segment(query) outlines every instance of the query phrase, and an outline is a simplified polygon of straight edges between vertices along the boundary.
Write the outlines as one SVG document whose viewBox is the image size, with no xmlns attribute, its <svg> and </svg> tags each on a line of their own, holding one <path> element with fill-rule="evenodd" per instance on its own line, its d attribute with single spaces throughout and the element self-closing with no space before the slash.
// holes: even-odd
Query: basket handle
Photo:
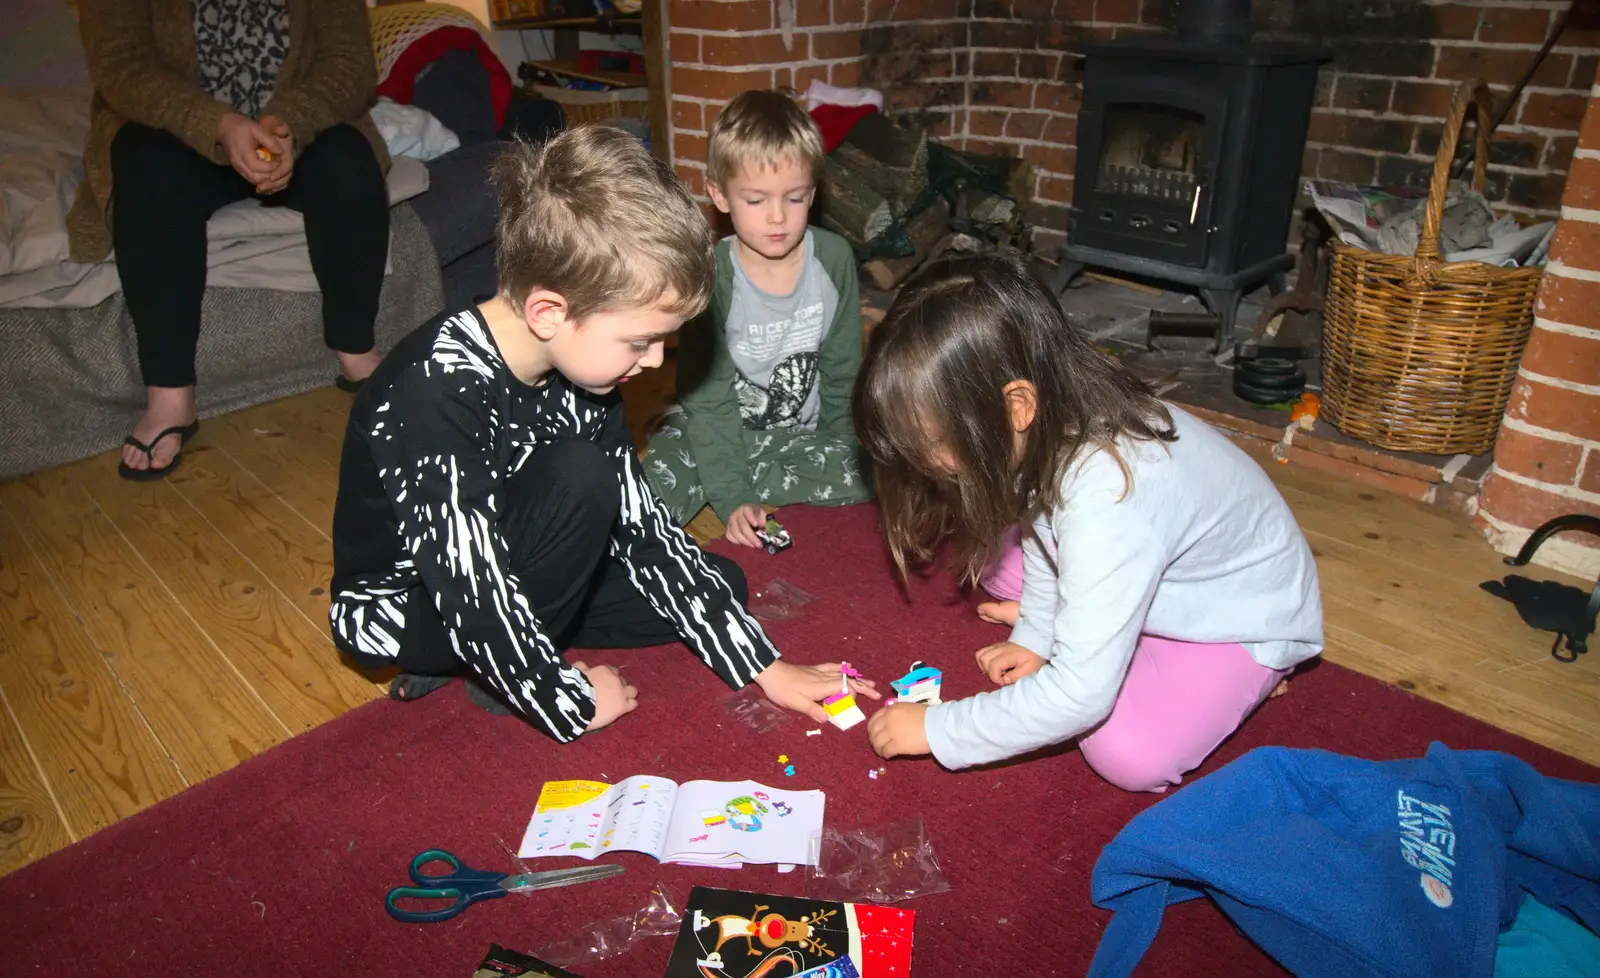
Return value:
<svg viewBox="0 0 1600 978">
<path fill-rule="evenodd" d="M 1475 143 L 1473 188 L 1481 193 L 1485 184 L 1489 137 L 1493 121 L 1492 99 L 1488 88 L 1482 80 L 1469 80 L 1461 84 L 1453 101 L 1437 150 L 1425 211 L 1424 221 L 1415 255 L 1415 275 L 1429 279 L 1432 267 L 1440 262 L 1439 236 L 1452 165 L 1468 109 L 1476 107 Z"/>
</svg>

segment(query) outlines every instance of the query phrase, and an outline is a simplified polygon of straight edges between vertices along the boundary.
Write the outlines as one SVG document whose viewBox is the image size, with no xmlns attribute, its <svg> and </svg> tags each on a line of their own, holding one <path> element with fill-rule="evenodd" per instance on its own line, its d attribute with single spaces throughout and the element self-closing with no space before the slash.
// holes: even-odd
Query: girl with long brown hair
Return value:
<svg viewBox="0 0 1600 978">
<path fill-rule="evenodd" d="M 868 726 L 872 746 L 882 756 L 930 753 L 951 769 L 991 762 L 1076 737 L 1087 762 L 1111 782 L 1129 790 L 1163 790 L 1194 768 L 1266 698 L 1293 666 L 1320 653 L 1323 641 L 1319 584 L 1310 549 L 1287 506 L 1263 471 L 1227 439 L 1153 393 L 1070 325 L 1057 299 L 1015 260 L 970 256 L 936 263 L 909 283 L 873 336 L 854 394 L 856 427 L 873 467 L 889 549 L 900 569 L 930 564 L 942 547 L 969 581 L 987 568 L 1009 527 L 1026 527 L 1024 586 L 1011 639 L 978 651 L 978 665 L 999 689 L 939 705 L 895 704 L 876 713 Z"/>
</svg>

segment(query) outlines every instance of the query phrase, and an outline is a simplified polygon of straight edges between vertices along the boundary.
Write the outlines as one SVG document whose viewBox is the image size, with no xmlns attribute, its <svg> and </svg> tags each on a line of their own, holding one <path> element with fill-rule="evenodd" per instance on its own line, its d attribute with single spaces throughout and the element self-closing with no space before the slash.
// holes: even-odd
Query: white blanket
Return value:
<svg viewBox="0 0 1600 978">
<path fill-rule="evenodd" d="M 86 90 L 0 89 L 0 307 L 28 308 L 93 307 L 120 289 L 113 259 L 88 264 L 69 261 L 65 217 L 83 176 L 81 153 L 89 126 L 89 96 Z M 317 292 L 300 214 L 287 208 L 262 208 L 256 200 L 244 200 L 218 210 L 208 224 L 207 286 L 263 288 L 295 292 Z M 387 181 L 391 203 L 401 202 L 428 189 L 428 171 L 418 160 L 396 156 Z"/>
</svg>

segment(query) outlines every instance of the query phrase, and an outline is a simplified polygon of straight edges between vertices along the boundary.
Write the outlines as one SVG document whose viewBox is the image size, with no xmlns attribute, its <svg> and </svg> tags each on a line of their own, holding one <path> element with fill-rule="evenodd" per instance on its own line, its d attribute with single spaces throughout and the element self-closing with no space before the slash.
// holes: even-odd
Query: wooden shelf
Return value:
<svg viewBox="0 0 1600 978">
<path fill-rule="evenodd" d="M 596 33 L 642 35 L 642 18 L 636 15 L 625 17 L 513 18 L 493 21 L 494 29 L 513 30 L 553 30 L 558 29 L 588 31 Z"/>
<path fill-rule="evenodd" d="M 563 75 L 580 80 L 603 83 L 618 89 L 638 88 L 647 87 L 647 75 L 627 72 L 607 71 L 586 72 L 579 70 L 577 61 L 573 59 L 547 60 L 527 61 L 523 63 L 547 70 L 554 74 Z"/>
</svg>

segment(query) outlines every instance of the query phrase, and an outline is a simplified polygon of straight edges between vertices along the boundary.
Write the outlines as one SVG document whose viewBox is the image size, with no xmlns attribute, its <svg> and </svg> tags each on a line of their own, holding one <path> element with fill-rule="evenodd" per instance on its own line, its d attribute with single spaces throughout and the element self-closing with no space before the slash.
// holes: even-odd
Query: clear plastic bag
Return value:
<svg viewBox="0 0 1600 978">
<path fill-rule="evenodd" d="M 751 684 L 725 699 L 726 710 L 758 733 L 764 734 L 787 722 L 790 715 L 770 702 L 758 686 Z"/>
<path fill-rule="evenodd" d="M 951 890 L 938 863 L 921 816 L 889 827 L 852 830 L 824 829 L 818 861 L 813 869 L 807 893 L 814 899 L 845 902 L 892 903 Z"/>
<path fill-rule="evenodd" d="M 784 621 L 799 617 L 804 607 L 816 600 L 814 596 L 781 579 L 774 579 L 761 591 L 752 596 L 746 607 L 757 618 L 766 621 Z"/>
<path fill-rule="evenodd" d="M 653 937 L 675 936 L 679 931 L 684 903 L 681 886 L 657 883 L 650 890 L 648 902 L 633 913 L 596 921 L 578 929 L 568 936 L 540 948 L 537 953 L 540 958 L 563 968 L 606 959 L 625 953 L 641 940 Z"/>
</svg>

